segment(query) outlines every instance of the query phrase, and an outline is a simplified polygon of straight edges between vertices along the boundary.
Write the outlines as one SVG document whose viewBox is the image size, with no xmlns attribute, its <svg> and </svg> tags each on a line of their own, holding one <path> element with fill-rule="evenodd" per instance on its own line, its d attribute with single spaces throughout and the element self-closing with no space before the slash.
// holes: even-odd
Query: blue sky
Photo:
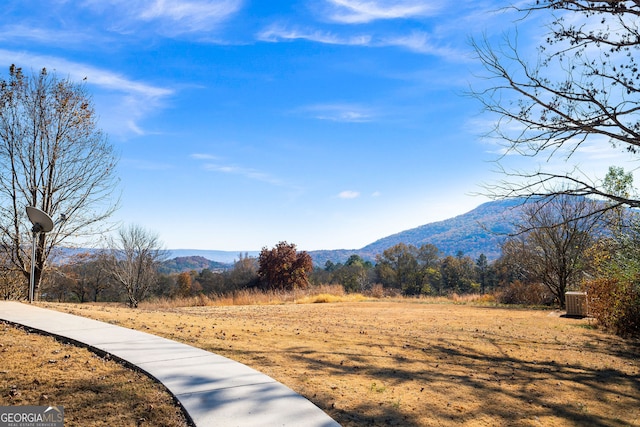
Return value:
<svg viewBox="0 0 640 427">
<path fill-rule="evenodd" d="M 138 224 L 158 233 L 169 249 L 258 250 L 285 240 L 305 250 L 359 248 L 387 235 L 463 213 L 488 200 L 471 194 L 482 192 L 481 183 L 499 179 L 492 171 L 497 148 L 481 138 L 488 122 L 475 101 L 463 95 L 479 72 L 468 37 L 496 37 L 512 28 L 514 16 L 497 10 L 507 3 L 494 1 L 342 0 L 259 1 L 255 0 L 20 0 L 5 0 L 0 18 L 0 66 L 5 74 L 12 62 L 28 71 L 45 67 L 79 82 L 85 77 L 101 119 L 100 124 L 120 154 L 121 206 L 113 220 Z M 520 22 L 522 43 L 535 43 L 545 32 L 538 23 Z"/>
</svg>

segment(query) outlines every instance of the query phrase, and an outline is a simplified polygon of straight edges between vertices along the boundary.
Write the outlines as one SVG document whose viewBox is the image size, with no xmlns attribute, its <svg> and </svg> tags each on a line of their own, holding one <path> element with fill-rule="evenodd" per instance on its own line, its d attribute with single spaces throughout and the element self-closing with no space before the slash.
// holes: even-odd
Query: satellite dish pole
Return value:
<svg viewBox="0 0 640 427">
<path fill-rule="evenodd" d="M 46 233 L 52 230 L 54 225 L 50 216 L 41 210 L 27 205 L 26 210 L 29 219 L 33 225 L 31 230 L 33 234 L 31 264 L 30 284 L 29 293 L 29 302 L 32 303 L 34 299 L 35 283 L 35 265 L 37 238 L 39 233 Z"/>
</svg>

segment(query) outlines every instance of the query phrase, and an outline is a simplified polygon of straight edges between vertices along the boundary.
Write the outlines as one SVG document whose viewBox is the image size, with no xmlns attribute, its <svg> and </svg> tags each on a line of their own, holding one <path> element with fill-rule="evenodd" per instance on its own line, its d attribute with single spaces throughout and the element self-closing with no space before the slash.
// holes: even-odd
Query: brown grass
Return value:
<svg viewBox="0 0 640 427">
<path fill-rule="evenodd" d="M 335 302 L 363 300 L 364 296 L 357 294 L 345 294 L 344 289 L 341 285 L 323 285 L 305 289 L 297 289 L 292 291 L 274 290 L 244 289 L 218 295 L 200 295 L 188 297 L 166 298 L 156 298 L 139 303 L 140 308 L 149 310 L 158 309 L 169 309 L 183 307 L 223 306 L 236 305 L 266 305 L 292 303 L 325 302 Z M 319 301 L 311 301 L 317 299 Z"/>
<path fill-rule="evenodd" d="M 141 374 L 126 368 L 115 362 L 103 359 L 85 349 L 63 344 L 49 337 L 31 333 L 4 323 L 0 323 L 0 406 L 47 405 L 64 407 L 65 426 L 90 426 L 94 425 L 123 426 L 187 426 L 187 422 L 164 387 Z"/>
<path fill-rule="evenodd" d="M 420 300 L 347 302 L 332 304 L 294 304 L 239 306 L 214 306 L 128 309 L 121 306 L 52 304 L 46 306 L 149 332 L 194 345 L 232 358 L 264 372 L 307 397 L 345 426 L 379 425 L 426 426 L 640 426 L 640 343 L 605 334 L 593 328 L 590 320 L 561 318 L 558 312 L 471 306 L 464 299 L 458 304 Z"/>
</svg>

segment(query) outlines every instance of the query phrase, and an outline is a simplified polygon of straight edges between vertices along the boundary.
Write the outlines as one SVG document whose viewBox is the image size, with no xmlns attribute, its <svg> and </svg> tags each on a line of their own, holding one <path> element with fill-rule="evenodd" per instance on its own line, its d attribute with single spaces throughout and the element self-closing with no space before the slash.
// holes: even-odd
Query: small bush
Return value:
<svg viewBox="0 0 640 427">
<path fill-rule="evenodd" d="M 337 296 L 343 296 L 346 294 L 345 290 L 343 286 L 338 284 L 325 284 L 314 287 L 309 288 L 307 292 L 311 295 L 314 294 L 318 294 L 322 293 Z"/>
<path fill-rule="evenodd" d="M 515 281 L 504 287 L 496 296 L 499 302 L 505 304 L 541 305 L 553 305 L 555 297 L 551 291 L 544 284 L 526 284 L 519 281 Z"/>
<path fill-rule="evenodd" d="M 322 294 L 310 296 L 297 301 L 297 303 L 326 303 L 339 302 L 343 301 L 343 297 L 324 293 Z"/>
<path fill-rule="evenodd" d="M 364 292 L 364 295 L 371 298 L 381 299 L 384 298 L 399 298 L 403 297 L 402 290 L 397 288 L 390 287 L 386 287 L 379 283 L 372 285 L 369 289 Z"/>
<path fill-rule="evenodd" d="M 453 293 L 450 298 L 453 302 L 467 304 L 465 303 L 478 304 L 494 304 L 497 300 L 495 294 L 479 294 L 475 293 L 471 294 L 458 295 L 457 293 Z"/>
<path fill-rule="evenodd" d="M 497 300 L 495 295 L 493 294 L 482 294 L 473 302 L 480 303 L 484 303 L 488 304 L 495 303 Z"/>
<path fill-rule="evenodd" d="M 383 286 L 383 285 L 378 283 L 371 286 L 371 287 L 366 293 L 368 296 L 379 299 L 384 297 L 385 295 L 385 290 Z"/>
<path fill-rule="evenodd" d="M 603 327 L 621 336 L 640 336 L 640 286 L 632 281 L 613 278 L 599 278 L 586 283 L 584 287 L 587 293 L 587 302 L 590 313 Z"/>
</svg>

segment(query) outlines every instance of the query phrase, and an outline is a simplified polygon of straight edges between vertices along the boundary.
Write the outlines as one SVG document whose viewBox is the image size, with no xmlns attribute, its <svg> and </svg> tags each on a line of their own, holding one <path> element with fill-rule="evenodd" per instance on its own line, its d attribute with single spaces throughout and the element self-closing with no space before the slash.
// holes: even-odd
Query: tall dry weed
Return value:
<svg viewBox="0 0 640 427">
<path fill-rule="evenodd" d="M 214 301 L 209 296 L 202 294 L 198 294 L 198 295 L 186 297 L 182 297 L 166 298 L 168 297 L 157 298 L 139 303 L 139 307 L 152 310 L 155 309 L 167 309 L 183 307 L 206 306 L 215 305 Z"/>
<path fill-rule="evenodd" d="M 143 302 L 139 307 L 150 310 L 156 310 L 186 307 L 224 306 L 257 305 L 275 305 L 292 303 L 299 304 L 349 302 L 377 299 L 384 299 L 392 301 L 417 300 L 432 303 L 481 304 L 497 304 L 496 296 L 492 294 L 468 294 L 462 295 L 454 294 L 447 296 L 426 296 L 412 297 L 402 296 L 397 289 L 386 289 L 380 285 L 374 285 L 366 294 L 352 293 L 347 293 L 342 285 L 332 284 L 323 284 L 305 289 L 298 289 L 289 291 L 279 290 L 262 290 L 254 288 L 249 288 L 221 294 L 212 293 L 207 295 L 201 294 L 189 297 L 159 298 Z"/>
<path fill-rule="evenodd" d="M 333 285 L 325 284 L 304 289 L 298 289 L 290 291 L 278 290 L 261 290 L 253 288 L 244 289 L 222 294 L 211 294 L 207 295 L 201 294 L 195 296 L 168 298 L 164 297 L 142 302 L 139 307 L 150 310 L 161 309 L 167 309 L 183 307 L 212 306 L 253 305 L 271 305 L 289 303 L 296 303 L 313 302 L 314 297 L 321 295 L 325 295 L 324 300 L 332 299 L 334 303 L 346 295 L 342 285 Z"/>
</svg>

